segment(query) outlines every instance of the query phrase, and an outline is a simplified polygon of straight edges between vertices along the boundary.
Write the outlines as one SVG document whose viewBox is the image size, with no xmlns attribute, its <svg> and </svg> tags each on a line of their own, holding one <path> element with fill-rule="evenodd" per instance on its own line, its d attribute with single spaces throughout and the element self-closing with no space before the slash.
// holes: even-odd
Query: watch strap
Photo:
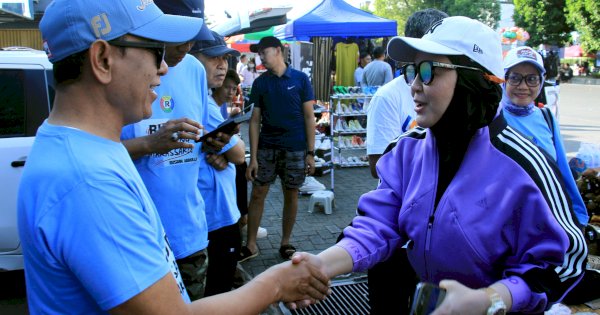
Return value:
<svg viewBox="0 0 600 315">
<path fill-rule="evenodd" d="M 305 153 L 308 155 L 310 155 L 314 157 L 315 156 L 315 152 L 313 150 L 309 150 Z"/>
<path fill-rule="evenodd" d="M 490 305 L 488 309 L 486 314 L 489 315 L 505 315 L 506 313 L 506 305 L 500 295 L 492 288 L 489 287 L 485 289 L 485 291 L 488 296 L 490 300 Z"/>
</svg>

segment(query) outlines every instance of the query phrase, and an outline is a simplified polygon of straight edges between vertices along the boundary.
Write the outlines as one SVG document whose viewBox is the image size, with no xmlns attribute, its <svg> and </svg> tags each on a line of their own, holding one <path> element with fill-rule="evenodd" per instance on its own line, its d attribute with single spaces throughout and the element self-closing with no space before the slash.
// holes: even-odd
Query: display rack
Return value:
<svg viewBox="0 0 600 315">
<path fill-rule="evenodd" d="M 331 157 L 331 190 L 334 191 L 334 173 L 336 167 L 346 168 L 347 167 L 362 167 L 370 165 L 366 159 L 366 109 L 372 97 L 372 94 L 352 93 L 343 94 L 339 93 L 331 96 L 330 101 L 330 106 L 331 110 L 330 115 Z M 357 157 L 357 151 L 362 158 Z"/>
</svg>

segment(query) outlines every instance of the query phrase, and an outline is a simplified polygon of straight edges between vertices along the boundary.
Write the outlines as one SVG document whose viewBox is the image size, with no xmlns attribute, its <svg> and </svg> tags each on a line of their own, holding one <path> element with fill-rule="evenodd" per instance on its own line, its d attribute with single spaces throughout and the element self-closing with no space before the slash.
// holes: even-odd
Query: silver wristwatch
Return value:
<svg viewBox="0 0 600 315">
<path fill-rule="evenodd" d="M 506 309 L 507 309 L 506 305 L 499 294 L 493 289 L 488 287 L 485 291 L 489 298 L 491 303 L 490 307 L 487 310 L 487 315 L 505 315 L 506 313 Z"/>
</svg>

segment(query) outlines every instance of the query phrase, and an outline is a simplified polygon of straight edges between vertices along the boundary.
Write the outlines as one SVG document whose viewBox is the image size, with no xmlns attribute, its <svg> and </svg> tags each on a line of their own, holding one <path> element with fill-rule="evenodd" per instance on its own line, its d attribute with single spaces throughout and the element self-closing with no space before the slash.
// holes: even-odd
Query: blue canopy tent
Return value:
<svg viewBox="0 0 600 315">
<path fill-rule="evenodd" d="M 313 42 L 313 57 L 312 82 L 316 98 L 322 100 L 328 100 L 331 89 L 330 70 L 332 37 L 353 37 L 364 38 L 389 37 L 397 35 L 397 22 L 379 17 L 368 12 L 359 9 L 347 3 L 343 0 L 322 0 L 315 6 L 302 12 L 294 12 L 295 8 L 287 14 L 291 19 L 284 25 L 276 26 L 273 35 L 283 40 L 297 40 Z"/>
<path fill-rule="evenodd" d="M 280 39 L 293 40 L 309 40 L 313 37 L 388 37 L 397 35 L 397 22 L 379 17 L 368 12 L 359 9 L 342 0 L 323 0 L 304 15 L 290 21 L 284 25 L 275 27 L 274 35 Z"/>
</svg>

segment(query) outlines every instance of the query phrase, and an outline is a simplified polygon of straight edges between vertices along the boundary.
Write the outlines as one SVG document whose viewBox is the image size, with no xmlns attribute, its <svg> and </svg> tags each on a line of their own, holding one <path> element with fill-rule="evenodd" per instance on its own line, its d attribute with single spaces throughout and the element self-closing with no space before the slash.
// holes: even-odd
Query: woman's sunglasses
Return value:
<svg viewBox="0 0 600 315">
<path fill-rule="evenodd" d="M 530 74 L 523 76 L 522 74 L 516 73 L 511 73 L 506 76 L 506 80 L 510 85 L 515 86 L 519 86 L 524 79 L 526 84 L 526 85 L 530 87 L 538 87 L 541 81 L 541 77 L 539 75 L 535 74 Z"/>
<path fill-rule="evenodd" d="M 418 74 L 419 77 L 423 84 L 428 85 L 433 81 L 434 77 L 434 68 L 455 69 L 465 69 L 479 71 L 483 71 L 477 68 L 444 63 L 432 61 L 422 61 L 417 65 L 413 63 L 408 63 L 403 66 L 403 72 L 405 80 L 408 85 L 412 85 Z"/>
<path fill-rule="evenodd" d="M 107 42 L 110 43 L 108 44 L 118 47 L 134 48 L 138 48 L 145 49 L 151 51 L 155 55 L 156 59 L 156 63 L 157 69 L 160 69 L 161 65 L 164 60 L 166 52 L 166 47 L 165 43 L 155 42 L 138 42 L 119 40 L 112 40 Z"/>
</svg>

